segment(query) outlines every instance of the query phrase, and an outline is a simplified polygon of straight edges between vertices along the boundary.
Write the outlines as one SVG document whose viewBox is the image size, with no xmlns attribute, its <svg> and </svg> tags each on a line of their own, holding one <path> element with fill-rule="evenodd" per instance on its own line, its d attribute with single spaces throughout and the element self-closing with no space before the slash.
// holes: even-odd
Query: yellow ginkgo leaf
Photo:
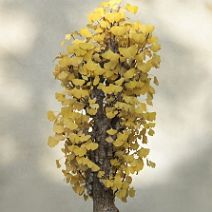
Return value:
<svg viewBox="0 0 212 212">
<path fill-rule="evenodd" d="M 123 145 L 124 143 L 124 141 L 120 139 L 116 139 L 113 143 L 113 144 L 115 147 L 119 147 Z"/>
<path fill-rule="evenodd" d="M 113 138 L 110 136 L 106 138 L 105 141 L 109 143 L 112 143 L 113 142 Z"/>
<path fill-rule="evenodd" d="M 98 178 L 102 178 L 105 174 L 105 172 L 103 171 L 99 171 L 97 175 Z"/>
<path fill-rule="evenodd" d="M 112 129 L 107 130 L 106 132 L 110 135 L 115 135 L 117 132 L 117 130 L 110 128 Z"/>
<path fill-rule="evenodd" d="M 134 197 L 135 195 L 135 189 L 134 188 L 130 188 L 128 191 L 128 195 L 131 197 Z"/>
<path fill-rule="evenodd" d="M 73 79 L 72 81 L 75 86 L 80 86 L 84 85 L 85 81 L 86 80 L 78 79 Z"/>
<path fill-rule="evenodd" d="M 83 135 L 79 135 L 79 140 L 82 142 L 88 141 L 91 137 L 92 136 L 88 135 L 82 134 Z"/>
<path fill-rule="evenodd" d="M 115 81 L 115 84 L 119 86 L 121 86 L 125 80 L 124 78 L 120 78 L 120 79 Z"/>
<path fill-rule="evenodd" d="M 124 73 L 124 77 L 125 79 L 129 79 L 133 77 L 135 74 L 135 69 L 133 68 L 129 70 Z"/>
<path fill-rule="evenodd" d="M 60 161 L 58 160 L 56 160 L 56 164 L 57 168 L 60 168 L 61 166 Z"/>
<path fill-rule="evenodd" d="M 87 38 L 92 37 L 92 33 L 87 29 L 89 28 L 84 28 L 80 30 L 80 34 L 85 37 L 89 37 Z"/>
<path fill-rule="evenodd" d="M 85 148 L 75 146 L 75 148 L 73 150 L 74 154 L 75 154 L 81 157 L 85 155 L 87 151 L 86 150 Z"/>
<path fill-rule="evenodd" d="M 98 68 L 98 64 L 94 62 L 91 60 L 90 59 L 87 63 L 87 64 L 84 65 L 85 68 L 89 70 L 93 71 Z"/>
<path fill-rule="evenodd" d="M 108 86 L 102 85 L 104 84 L 99 84 L 98 88 L 99 88 L 106 94 L 111 94 L 121 92 L 123 88 L 122 86 L 118 86 L 118 85 L 111 84 Z"/>
<path fill-rule="evenodd" d="M 138 69 L 140 70 L 144 73 L 145 73 L 149 72 L 152 67 L 151 62 L 146 62 L 148 63 L 143 63 L 138 65 Z"/>
<path fill-rule="evenodd" d="M 147 166 L 152 167 L 150 168 L 155 168 L 156 166 L 157 165 L 153 162 L 147 159 L 146 162 L 147 162 Z"/>
<path fill-rule="evenodd" d="M 102 181 L 106 188 L 109 188 L 113 186 L 113 181 L 111 180 L 104 180 Z"/>
<path fill-rule="evenodd" d="M 127 58 L 134 58 L 137 53 L 138 49 L 138 46 L 137 45 L 133 45 L 127 48 L 119 48 L 119 52 L 122 53 L 120 54 Z"/>
<path fill-rule="evenodd" d="M 98 85 L 100 80 L 99 76 L 96 76 L 94 79 L 93 84 L 94 86 Z"/>
<path fill-rule="evenodd" d="M 102 8 L 98 8 L 93 11 L 95 12 L 90 13 L 89 16 L 89 22 L 93 22 L 97 21 L 102 18 L 102 17 L 104 14 L 104 9 Z"/>
<path fill-rule="evenodd" d="M 98 143 L 90 142 L 92 143 L 88 143 L 84 145 L 87 150 L 96 150 L 98 147 L 99 146 Z"/>
<path fill-rule="evenodd" d="M 134 108 L 129 104 L 127 104 L 123 102 L 116 102 L 115 107 L 118 109 L 124 110 L 124 111 L 128 112 Z"/>
<path fill-rule="evenodd" d="M 124 133 L 119 133 L 117 137 L 118 140 L 121 140 L 126 141 L 128 138 L 129 134 L 126 132 L 122 132 Z"/>
<path fill-rule="evenodd" d="M 90 105 L 91 104 L 95 104 L 96 102 L 96 98 L 91 99 L 90 97 L 88 101 Z"/>
<path fill-rule="evenodd" d="M 153 67 L 158 68 L 159 68 L 161 60 L 159 55 L 154 54 L 151 60 L 150 61 Z"/>
<path fill-rule="evenodd" d="M 90 167 L 92 171 L 95 172 L 99 171 L 100 169 L 100 167 L 94 163 L 92 161 L 89 165 L 89 169 Z"/>
<path fill-rule="evenodd" d="M 48 141 L 49 148 L 50 147 L 55 147 L 59 142 L 60 141 L 55 138 L 56 137 L 49 136 Z"/>
<path fill-rule="evenodd" d="M 127 194 L 127 190 L 126 189 L 122 189 L 117 192 L 117 197 L 121 199 L 121 200 L 125 198 L 126 198 Z"/>
<path fill-rule="evenodd" d="M 134 163 L 131 163 L 132 167 L 132 171 L 135 172 L 137 172 L 143 169 L 144 165 L 144 163 L 142 159 L 140 158 L 137 159 L 132 162 Z"/>
<path fill-rule="evenodd" d="M 55 93 L 55 97 L 59 102 L 63 102 L 65 99 L 65 95 L 62 93 L 55 92 L 57 93 Z"/>
<path fill-rule="evenodd" d="M 96 110 L 98 110 L 99 106 L 99 104 L 95 103 L 90 103 L 90 107 Z"/>
<path fill-rule="evenodd" d="M 70 89 L 69 93 L 78 99 L 83 98 L 81 97 L 85 97 L 89 95 L 89 91 L 84 89 L 79 89 L 75 88 L 71 90 Z"/>
<path fill-rule="evenodd" d="M 104 38 L 105 38 L 105 34 L 103 33 L 101 34 L 96 34 L 93 36 L 93 40 L 97 42 L 103 42 Z"/>
<path fill-rule="evenodd" d="M 154 78 L 154 84 L 158 86 L 159 84 L 159 82 L 156 76 Z"/>
<path fill-rule="evenodd" d="M 141 158 L 143 158 L 147 157 L 150 151 L 148 148 L 141 148 L 138 152 L 138 156 Z"/>
<path fill-rule="evenodd" d="M 128 30 L 127 27 L 121 26 L 113 26 L 110 30 L 114 35 L 118 36 L 122 36 L 127 33 Z"/>
<path fill-rule="evenodd" d="M 131 96 L 123 96 L 123 99 L 126 103 L 136 105 L 136 104 L 138 101 L 139 100 L 135 97 Z"/>
<path fill-rule="evenodd" d="M 105 73 L 105 69 L 104 69 L 99 66 L 97 66 L 96 69 L 93 70 L 94 77 L 95 76 L 99 76 L 104 74 Z"/>
<path fill-rule="evenodd" d="M 63 133 L 64 131 L 64 127 L 63 126 L 58 124 L 54 124 L 53 129 L 54 132 L 57 133 Z"/>
<path fill-rule="evenodd" d="M 56 117 L 53 111 L 48 111 L 48 115 L 47 113 L 48 117 L 49 122 L 50 121 L 54 121 L 56 118 Z"/>
<path fill-rule="evenodd" d="M 103 58 L 114 61 L 118 61 L 119 57 L 119 55 L 115 53 L 109 49 L 110 50 L 108 50 L 101 55 Z"/>
<path fill-rule="evenodd" d="M 117 189 L 121 189 L 123 183 L 122 180 L 121 176 L 117 175 L 116 175 L 113 183 L 113 187 L 115 187 Z"/>
<path fill-rule="evenodd" d="M 80 43 L 79 46 L 81 48 L 84 50 L 90 50 L 94 48 L 95 46 L 91 43 Z"/>
<path fill-rule="evenodd" d="M 104 64 L 104 68 L 107 70 L 112 70 L 114 70 L 117 66 L 118 64 L 118 60 L 112 60 Z M 108 78 L 113 75 L 114 73 L 113 71 L 112 72 L 113 72 L 113 74 L 110 73 L 111 71 L 107 71 L 106 71 L 105 76 L 107 77 Z M 106 76 L 107 75 L 109 74 L 110 76 Z"/>
<path fill-rule="evenodd" d="M 75 48 L 75 46 L 73 45 L 68 45 L 67 48 L 67 52 L 70 54 L 74 54 Z"/>
<path fill-rule="evenodd" d="M 71 120 L 70 119 L 65 119 L 64 122 L 64 124 L 69 128 L 67 129 L 74 130 L 78 128 L 78 125 Z"/>
<path fill-rule="evenodd" d="M 83 195 L 85 188 L 85 187 L 80 185 L 79 183 L 75 183 L 73 187 L 73 189 L 77 194 L 81 196 L 82 195 Z"/>
<path fill-rule="evenodd" d="M 114 64 L 112 61 L 110 62 L 105 64 L 105 68 L 106 66 L 108 70 L 107 69 L 104 73 L 104 75 L 106 78 L 110 78 L 114 76 L 114 71 L 109 70 L 112 69 L 113 69 L 115 63 L 116 64 L 118 63 L 115 62 Z M 111 64 L 113 66 L 110 67 Z M 109 66 L 107 66 L 108 64 Z"/>
<path fill-rule="evenodd" d="M 125 8 L 126 8 L 126 10 L 134 14 L 136 14 L 138 10 L 138 7 L 136 6 L 134 6 L 128 3 Z"/>
<path fill-rule="evenodd" d="M 153 25 L 149 24 L 145 25 L 142 25 L 142 29 L 141 27 L 143 33 L 148 34 L 148 33 L 152 33 L 153 32 L 155 27 Z"/>
<path fill-rule="evenodd" d="M 146 110 L 146 104 L 144 103 L 140 103 L 136 109 L 135 108 L 135 112 L 141 114 L 145 112 Z"/>
<path fill-rule="evenodd" d="M 129 185 L 132 181 L 132 177 L 131 176 L 127 176 L 126 179 L 126 181 Z"/>
<path fill-rule="evenodd" d="M 142 44 L 146 39 L 145 35 L 143 33 L 139 33 L 133 32 L 135 33 L 131 33 L 129 37 L 135 41 L 135 42 L 140 43 Z"/>
<path fill-rule="evenodd" d="M 148 134 L 151 136 L 153 136 L 155 133 L 153 129 L 149 129 Z"/>
<path fill-rule="evenodd" d="M 81 57 L 76 57 L 68 58 L 70 57 L 66 57 L 62 58 L 59 62 L 59 64 L 63 67 L 64 67 L 72 65 L 76 67 L 77 66 L 82 62 L 83 58 Z"/>
<path fill-rule="evenodd" d="M 140 53 L 135 56 L 135 58 L 138 64 L 139 63 L 140 64 L 141 62 L 142 64 L 145 58 L 145 56 L 143 52 Z"/>
<path fill-rule="evenodd" d="M 87 54 L 87 50 L 82 49 L 78 47 L 74 49 L 74 53 L 76 56 L 81 57 L 81 56 L 85 58 L 86 56 L 85 55 Z"/>
<path fill-rule="evenodd" d="M 68 76 L 69 75 L 68 72 L 64 71 L 63 71 L 62 72 L 58 74 L 57 78 L 60 80 L 65 80 Z"/>
<path fill-rule="evenodd" d="M 100 22 L 100 26 L 103 28 L 106 28 L 110 27 L 110 26 L 109 22 L 103 20 Z"/>
<path fill-rule="evenodd" d="M 153 43 L 151 47 L 152 51 L 155 52 L 159 51 L 161 48 L 160 44 L 156 43 Z"/>
<path fill-rule="evenodd" d="M 118 111 L 107 111 L 106 114 L 107 118 L 111 119 L 115 117 L 118 113 Z"/>
<path fill-rule="evenodd" d="M 116 159 L 111 159 L 110 161 L 111 165 L 116 167 L 120 165 L 119 161 Z"/>
<path fill-rule="evenodd" d="M 91 116 L 96 115 L 97 111 L 97 109 L 93 108 L 87 108 L 86 110 L 88 114 L 93 115 Z"/>
<path fill-rule="evenodd" d="M 150 112 L 145 115 L 148 117 L 146 117 L 148 121 L 154 121 L 156 118 L 156 112 Z"/>
<path fill-rule="evenodd" d="M 104 3 L 109 3 L 107 5 L 111 7 L 112 9 L 116 9 L 113 7 L 116 6 L 120 4 L 123 0 L 111 0 L 107 2 L 104 2 L 103 4 L 104 6 Z"/>
<path fill-rule="evenodd" d="M 70 40 L 71 38 L 71 34 L 66 34 L 65 36 L 65 40 Z"/>
<path fill-rule="evenodd" d="M 111 23 L 115 22 L 119 22 L 123 19 L 125 19 L 125 14 L 122 12 L 111 12 L 113 13 L 109 13 L 105 14 L 105 19 L 109 21 Z"/>
<path fill-rule="evenodd" d="M 129 163 L 133 162 L 134 158 L 134 156 L 132 155 L 123 155 L 123 157 L 125 161 L 125 162 Z"/>
</svg>

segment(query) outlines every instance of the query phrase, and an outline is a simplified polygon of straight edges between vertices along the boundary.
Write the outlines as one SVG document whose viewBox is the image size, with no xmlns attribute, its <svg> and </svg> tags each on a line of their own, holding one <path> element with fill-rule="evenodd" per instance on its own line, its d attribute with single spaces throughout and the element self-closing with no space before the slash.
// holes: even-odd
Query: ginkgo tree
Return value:
<svg viewBox="0 0 212 212">
<path fill-rule="evenodd" d="M 53 122 L 53 135 L 48 138 L 48 145 L 53 148 L 59 143 L 63 144 L 62 150 L 64 158 L 56 161 L 57 167 L 61 168 L 67 183 L 71 184 L 75 192 L 86 199 L 90 197 L 93 201 L 93 212 L 117 212 L 118 210 L 115 205 L 115 196 L 126 203 L 128 197 L 134 197 L 136 191 L 132 186 L 132 175 L 139 173 L 145 165 L 155 168 L 155 163 L 148 158 L 150 150 L 147 148 L 148 136 L 153 136 L 154 132 L 156 113 L 151 110 L 153 97 L 155 93 L 154 85 L 158 85 L 158 81 L 155 75 L 149 72 L 159 67 L 160 57 L 157 53 L 160 49 L 157 37 L 153 36 L 154 26 L 137 21 L 130 21 L 129 16 L 137 13 L 139 7 L 124 3 L 120 0 L 105 1 L 88 16 L 88 25 L 80 30 L 66 35 L 62 45 L 65 50 L 57 56 L 57 62 L 53 74 L 61 83 L 62 89 L 54 95 L 61 104 L 61 110 L 57 112 L 53 111 L 48 111 L 48 119 Z"/>
</svg>

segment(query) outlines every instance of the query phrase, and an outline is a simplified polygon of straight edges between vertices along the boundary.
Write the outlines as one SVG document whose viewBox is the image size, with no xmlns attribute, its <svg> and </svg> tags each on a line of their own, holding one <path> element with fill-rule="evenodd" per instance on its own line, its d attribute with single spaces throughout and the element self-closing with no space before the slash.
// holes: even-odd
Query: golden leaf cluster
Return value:
<svg viewBox="0 0 212 212">
<path fill-rule="evenodd" d="M 75 192 L 87 198 L 89 195 L 86 189 L 86 174 L 91 172 L 96 173 L 100 180 L 106 188 L 111 188 L 116 196 L 125 202 L 128 196 L 133 197 L 135 194 L 135 189 L 131 186 L 132 180 L 132 175 L 137 174 L 142 170 L 145 164 L 151 167 L 155 167 L 154 163 L 148 159 L 150 150 L 145 147 L 148 142 L 148 136 L 153 136 L 156 116 L 156 113 L 149 111 L 152 105 L 152 100 L 155 93 L 155 85 L 159 84 L 157 77 L 150 73 L 152 69 L 159 69 L 160 57 L 157 53 L 160 49 L 157 37 L 153 36 L 154 26 L 137 21 L 133 22 L 129 21 L 128 14 L 136 14 L 139 8 L 130 4 L 122 6 L 122 0 L 112 0 L 104 2 L 89 15 L 87 26 L 80 30 L 66 35 L 62 44 L 66 50 L 57 57 L 58 62 L 53 73 L 56 79 L 60 81 L 64 90 L 56 93 L 55 97 L 61 104 L 61 110 L 58 112 L 48 111 L 48 119 L 53 122 L 53 127 L 54 135 L 50 136 L 47 144 L 52 148 L 62 141 L 64 143 L 62 150 L 65 156 L 65 165 L 62 171 L 68 183 L 72 185 Z M 106 130 L 107 135 L 105 142 L 113 145 L 114 157 L 110 160 L 111 168 L 111 173 L 107 176 L 97 161 L 93 161 L 90 156 L 92 152 L 98 151 L 99 144 L 96 140 L 93 132 L 94 128 L 94 120 L 100 108 L 97 99 L 93 94 L 95 90 L 100 90 L 104 95 L 104 105 L 103 103 L 105 117 L 112 123 L 114 119 L 119 119 L 119 126 L 111 126 Z M 57 166 L 61 167 L 59 160 L 56 160 Z"/>
</svg>

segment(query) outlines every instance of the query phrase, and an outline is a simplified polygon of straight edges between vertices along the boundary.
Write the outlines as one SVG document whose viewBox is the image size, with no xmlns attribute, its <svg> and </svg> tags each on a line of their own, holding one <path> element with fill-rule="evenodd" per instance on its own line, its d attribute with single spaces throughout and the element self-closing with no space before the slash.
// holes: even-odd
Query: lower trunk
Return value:
<svg viewBox="0 0 212 212">
<path fill-rule="evenodd" d="M 96 89 L 98 90 L 95 90 L 94 97 L 96 97 L 99 108 L 95 117 L 94 120 L 93 136 L 95 140 L 99 145 L 99 147 L 94 153 L 91 158 L 93 162 L 94 162 L 99 166 L 101 170 L 105 172 L 105 177 L 107 178 L 109 177 L 112 170 L 111 171 L 111 166 L 110 161 L 113 157 L 113 146 L 112 144 L 105 141 L 107 135 L 106 131 L 111 128 L 111 120 L 106 117 L 105 113 L 104 104 L 103 106 L 104 93 L 100 90 Z M 119 210 L 115 207 L 114 200 L 114 195 L 112 190 L 110 189 L 105 188 L 105 186 L 101 183 L 100 182 L 98 176 L 97 178 L 97 173 L 94 173 L 93 176 L 92 192 L 93 202 L 93 212 L 119 212 Z"/>
<path fill-rule="evenodd" d="M 96 177 L 98 176 L 94 176 L 93 187 L 93 212 L 119 212 L 119 211 L 116 207 L 114 203 L 114 198 L 113 193 L 111 189 L 107 189 L 100 183 L 98 178 Z"/>
</svg>

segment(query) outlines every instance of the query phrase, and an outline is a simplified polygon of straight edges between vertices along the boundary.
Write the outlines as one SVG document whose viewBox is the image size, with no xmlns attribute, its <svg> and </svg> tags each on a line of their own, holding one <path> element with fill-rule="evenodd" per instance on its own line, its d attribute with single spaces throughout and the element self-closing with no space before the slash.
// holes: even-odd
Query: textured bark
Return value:
<svg viewBox="0 0 212 212">
<path fill-rule="evenodd" d="M 93 212 L 119 212 L 119 211 L 116 207 L 114 203 L 114 197 L 113 193 L 111 189 L 108 189 L 106 190 L 103 185 L 99 182 L 98 178 L 95 175 L 93 183 Z"/>
<path fill-rule="evenodd" d="M 110 127 L 111 129 L 111 120 L 107 118 L 105 114 L 103 101 L 104 97 L 104 93 L 100 90 L 96 89 L 93 94 L 96 99 L 97 99 L 97 103 L 99 104 L 99 108 L 97 113 L 94 119 L 94 137 L 99 146 L 98 150 L 96 150 L 94 154 L 92 159 L 95 163 L 99 165 L 101 169 L 105 172 L 106 177 L 108 177 L 112 171 L 110 161 L 113 157 L 113 146 L 107 142 L 105 140 L 107 136 L 106 130 L 107 131 Z M 93 174 L 92 197 L 93 195 L 93 212 L 117 212 L 119 211 L 116 207 L 114 203 L 115 198 L 113 193 L 111 189 L 107 189 L 99 180 L 97 176 L 97 174 Z"/>
</svg>

